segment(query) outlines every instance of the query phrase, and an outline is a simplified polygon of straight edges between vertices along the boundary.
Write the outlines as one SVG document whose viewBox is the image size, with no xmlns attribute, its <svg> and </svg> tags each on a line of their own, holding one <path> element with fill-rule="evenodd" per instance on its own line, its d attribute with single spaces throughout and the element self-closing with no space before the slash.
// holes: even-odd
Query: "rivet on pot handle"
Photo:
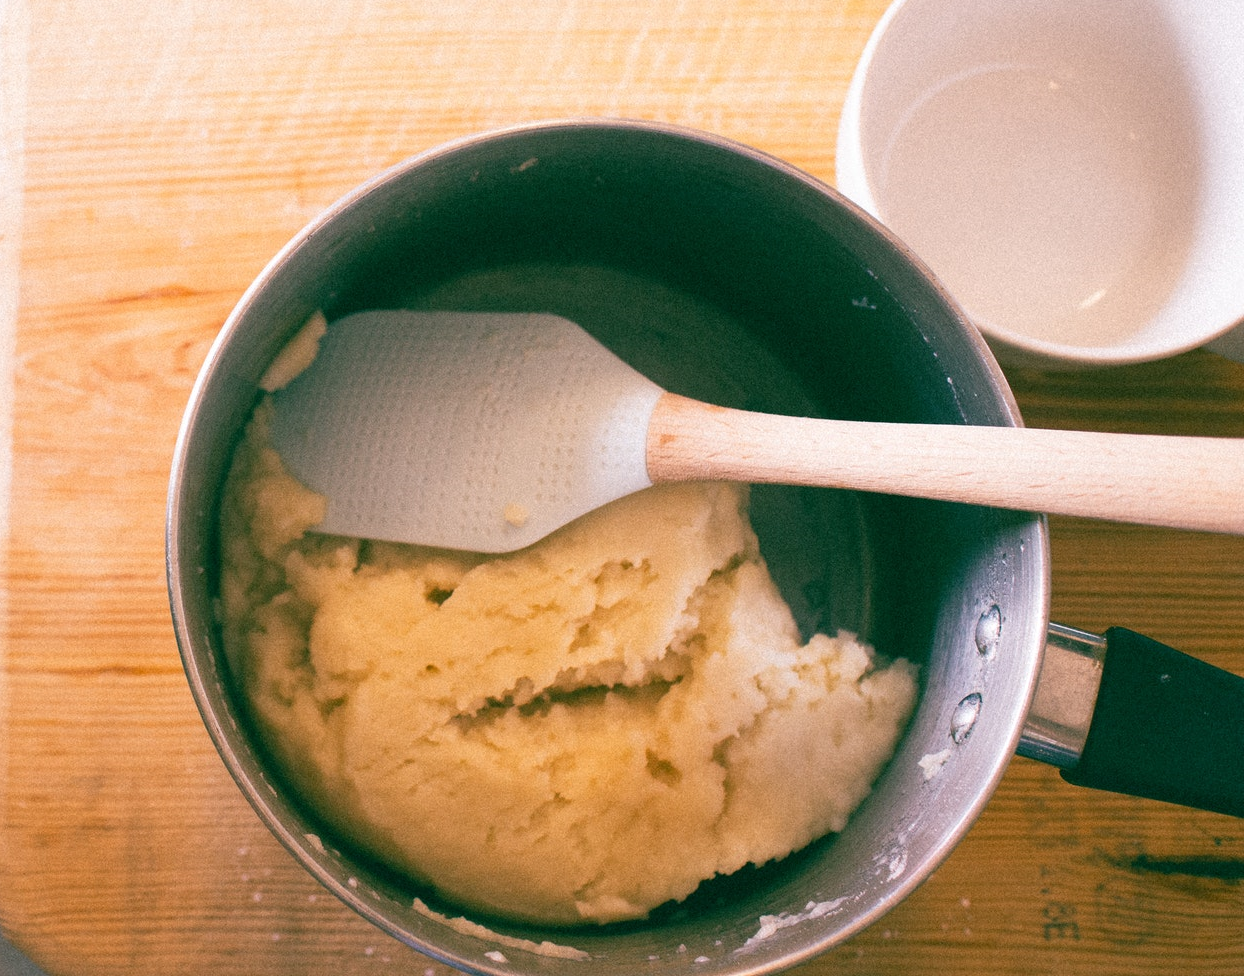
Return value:
<svg viewBox="0 0 1244 976">
<path fill-rule="evenodd" d="M 1052 623 L 1037 689 L 1018 749 L 1019 754 L 1059 766 L 1064 779 L 1076 785 L 1154 799 L 1244 817 L 1244 679 L 1123 628 L 1110 628 L 1103 637 Z"/>
</svg>

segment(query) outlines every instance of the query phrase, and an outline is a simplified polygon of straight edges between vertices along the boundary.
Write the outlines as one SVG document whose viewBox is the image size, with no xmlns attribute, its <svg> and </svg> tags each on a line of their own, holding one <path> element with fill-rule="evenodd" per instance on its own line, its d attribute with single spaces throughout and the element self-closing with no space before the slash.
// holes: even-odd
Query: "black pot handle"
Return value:
<svg viewBox="0 0 1244 976">
<path fill-rule="evenodd" d="M 1143 797 L 1244 817 L 1244 679 L 1124 628 L 1110 628 L 1102 639 L 1053 624 L 1036 698 L 1019 752 L 1062 766 L 1062 778 L 1075 785 Z M 1087 734 L 1067 734 L 1079 716 L 1086 718 Z M 1094 698 L 1092 681 L 1098 674 L 1100 680 Z M 1079 691 L 1067 692 L 1074 681 Z"/>
<path fill-rule="evenodd" d="M 1237 816 L 1244 816 L 1244 679 L 1122 627 L 1106 631 L 1106 649 L 1100 686 L 1090 728 L 1079 761 L 1061 773 L 1068 783 L 1171 802 Z"/>
</svg>

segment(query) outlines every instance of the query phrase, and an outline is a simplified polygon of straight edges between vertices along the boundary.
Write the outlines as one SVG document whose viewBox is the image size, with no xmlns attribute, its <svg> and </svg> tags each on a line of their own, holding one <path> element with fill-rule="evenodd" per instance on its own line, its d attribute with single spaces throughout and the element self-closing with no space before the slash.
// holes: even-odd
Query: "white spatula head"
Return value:
<svg viewBox="0 0 1244 976">
<path fill-rule="evenodd" d="M 345 316 L 330 326 L 311 365 L 274 396 L 273 442 L 291 474 L 328 500 L 321 532 L 492 553 L 521 549 L 594 508 L 650 485 L 645 458 L 648 421 L 662 390 L 611 353 L 575 323 L 546 314 L 372 311 Z"/>
</svg>

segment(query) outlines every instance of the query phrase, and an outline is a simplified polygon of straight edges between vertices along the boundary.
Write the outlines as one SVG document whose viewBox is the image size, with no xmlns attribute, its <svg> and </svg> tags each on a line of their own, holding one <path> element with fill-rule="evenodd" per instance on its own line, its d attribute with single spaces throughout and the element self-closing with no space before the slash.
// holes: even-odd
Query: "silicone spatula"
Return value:
<svg viewBox="0 0 1244 976">
<path fill-rule="evenodd" d="M 351 314 L 330 325 L 312 364 L 274 395 L 273 443 L 292 475 L 327 499 L 322 532 L 492 553 L 521 549 L 599 506 L 657 483 L 687 480 L 734 480 L 857 489 L 1017 509 L 1220 532 L 1244 533 L 1244 440 L 949 425 L 908 425 L 776 416 L 722 408 L 665 392 L 567 319 L 547 314 L 380 310 Z"/>
</svg>

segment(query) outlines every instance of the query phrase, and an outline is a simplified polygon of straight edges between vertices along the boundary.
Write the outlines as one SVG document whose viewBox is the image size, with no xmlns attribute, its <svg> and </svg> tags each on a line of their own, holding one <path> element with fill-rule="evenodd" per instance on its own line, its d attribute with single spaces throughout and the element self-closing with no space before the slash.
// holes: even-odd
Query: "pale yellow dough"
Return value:
<svg viewBox="0 0 1244 976">
<path fill-rule="evenodd" d="M 685 898 L 706 878 L 781 857 L 844 825 L 891 754 L 915 702 L 915 669 L 904 660 L 879 668 L 869 649 L 846 634 L 803 642 L 760 557 L 746 513 L 747 489 L 723 484 L 670 485 L 625 498 L 517 554 L 490 557 L 303 534 L 321 518 L 323 501 L 289 477 L 267 440 L 267 404 L 257 411 L 230 474 L 223 515 L 222 612 L 230 661 L 268 746 L 294 786 L 341 832 L 467 908 L 543 923 L 607 922 L 640 917 L 667 900 Z"/>
</svg>

